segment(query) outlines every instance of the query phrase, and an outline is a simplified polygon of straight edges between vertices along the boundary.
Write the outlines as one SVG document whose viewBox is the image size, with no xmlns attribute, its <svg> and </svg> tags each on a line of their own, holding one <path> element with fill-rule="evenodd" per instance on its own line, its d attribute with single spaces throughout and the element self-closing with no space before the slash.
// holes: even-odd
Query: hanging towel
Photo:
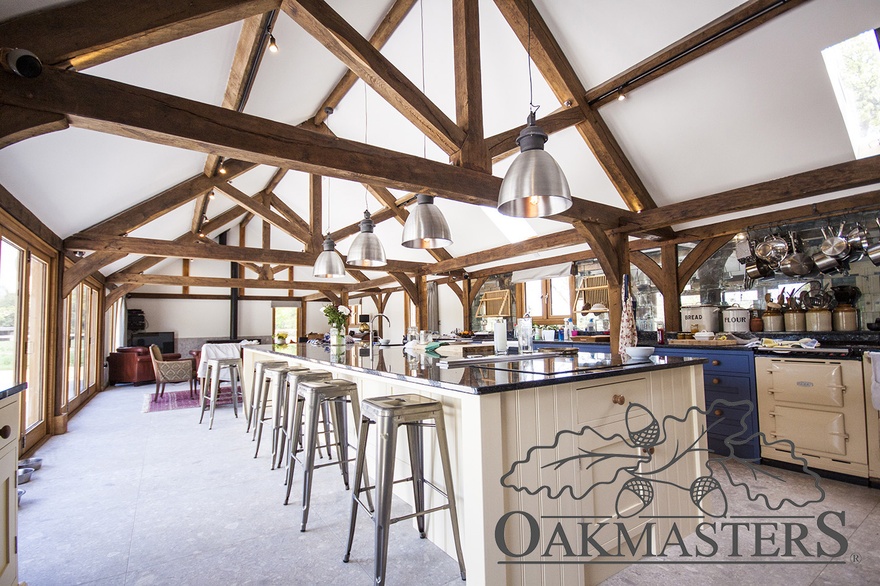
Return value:
<svg viewBox="0 0 880 586">
<path fill-rule="evenodd" d="M 869 352 L 868 357 L 872 365 L 872 370 L 873 374 L 871 384 L 871 391 L 872 401 L 874 408 L 880 410 L 880 352 Z"/>
<path fill-rule="evenodd" d="M 220 344 L 204 344 L 202 347 L 200 362 L 198 369 L 198 377 L 204 378 L 207 371 L 207 359 L 214 359 L 241 358 L 241 348 L 239 344 L 235 343 L 224 343 Z M 229 380 L 229 377 L 225 378 L 222 374 L 219 380 Z"/>
<path fill-rule="evenodd" d="M 619 342 L 619 353 L 624 354 L 627 348 L 636 346 L 638 341 L 632 300 L 629 294 L 629 274 L 623 274 L 623 285 L 621 289 L 622 307 Z"/>
</svg>

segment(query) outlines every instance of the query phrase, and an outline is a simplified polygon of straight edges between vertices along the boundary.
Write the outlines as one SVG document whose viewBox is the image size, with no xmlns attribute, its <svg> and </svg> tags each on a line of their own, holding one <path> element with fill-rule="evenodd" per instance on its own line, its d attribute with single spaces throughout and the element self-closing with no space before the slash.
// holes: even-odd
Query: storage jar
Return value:
<svg viewBox="0 0 880 586">
<path fill-rule="evenodd" d="M 723 309 L 722 314 L 722 331 L 727 332 L 749 332 L 749 318 L 750 310 L 735 305 Z"/>
<path fill-rule="evenodd" d="M 832 322 L 834 331 L 854 331 L 858 330 L 858 311 L 850 304 L 841 303 L 836 307 L 832 313 Z"/>
<path fill-rule="evenodd" d="M 782 313 L 774 309 L 767 309 L 762 316 L 763 326 L 763 330 L 767 332 L 778 332 L 785 331 L 783 317 Z"/>
<path fill-rule="evenodd" d="M 813 332 L 819 332 L 832 331 L 832 317 L 830 309 L 820 308 L 811 308 L 806 313 L 806 331 Z"/>
<path fill-rule="evenodd" d="M 790 310 L 785 312 L 784 313 L 784 318 L 785 330 L 791 332 L 801 332 L 806 331 L 806 312 L 797 310 Z"/>
<path fill-rule="evenodd" d="M 682 332 L 719 331 L 720 308 L 714 305 L 702 304 L 704 305 L 686 306 L 681 308 L 681 328 Z"/>
</svg>

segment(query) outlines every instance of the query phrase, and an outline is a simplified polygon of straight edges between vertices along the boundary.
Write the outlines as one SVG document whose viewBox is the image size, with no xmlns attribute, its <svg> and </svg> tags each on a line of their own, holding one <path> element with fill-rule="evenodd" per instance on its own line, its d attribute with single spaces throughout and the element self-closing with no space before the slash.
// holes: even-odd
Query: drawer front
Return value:
<svg viewBox="0 0 880 586">
<path fill-rule="evenodd" d="M 648 383 L 646 378 L 635 378 L 611 383 L 604 383 L 597 382 L 590 385 L 585 384 L 575 386 L 577 406 L 577 420 L 580 425 L 608 418 L 609 421 L 624 419 L 629 403 L 638 403 L 649 407 Z"/>
<path fill-rule="evenodd" d="M 739 374 L 747 376 L 751 371 L 754 358 L 751 352 L 737 351 L 725 352 L 727 353 L 717 352 L 706 353 L 704 357 L 709 361 L 704 366 L 704 372 L 708 374 L 725 372 Z"/>
<path fill-rule="evenodd" d="M 774 360 L 765 367 L 768 380 L 767 392 L 773 395 L 775 401 L 780 402 L 836 407 L 843 407 L 846 388 L 843 379 L 844 366 L 840 363 L 830 362 L 814 362 L 802 361 L 795 363 Z"/>
<path fill-rule="evenodd" d="M 848 456 L 847 449 L 847 437 L 844 414 L 840 413 L 777 406 L 771 414 L 775 421 L 775 430 L 770 432 L 770 440 L 783 439 L 791 440 L 799 452 L 842 457 Z"/>
<path fill-rule="evenodd" d="M 731 375 L 718 373 L 714 374 L 704 373 L 704 383 L 706 402 L 708 405 L 712 400 L 719 399 L 725 399 L 733 401 L 750 399 L 751 379 L 747 376 Z"/>
<path fill-rule="evenodd" d="M 5 405 L 0 410 L 0 451 L 19 437 L 19 399 L 16 395 L 14 398 L 4 401 Z"/>
</svg>

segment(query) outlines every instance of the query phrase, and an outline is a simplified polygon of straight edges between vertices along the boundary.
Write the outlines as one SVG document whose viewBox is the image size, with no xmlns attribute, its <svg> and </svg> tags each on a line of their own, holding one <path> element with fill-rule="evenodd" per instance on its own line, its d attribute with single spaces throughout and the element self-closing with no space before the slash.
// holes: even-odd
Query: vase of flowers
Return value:
<svg viewBox="0 0 880 586">
<path fill-rule="evenodd" d="M 277 345 L 286 345 L 288 340 L 288 332 L 278 331 L 275 335 Z"/>
<path fill-rule="evenodd" d="M 351 312 L 349 308 L 343 305 L 336 306 L 332 304 L 327 304 L 321 309 L 327 319 L 330 326 L 330 346 L 345 346 L 345 325 Z"/>
</svg>

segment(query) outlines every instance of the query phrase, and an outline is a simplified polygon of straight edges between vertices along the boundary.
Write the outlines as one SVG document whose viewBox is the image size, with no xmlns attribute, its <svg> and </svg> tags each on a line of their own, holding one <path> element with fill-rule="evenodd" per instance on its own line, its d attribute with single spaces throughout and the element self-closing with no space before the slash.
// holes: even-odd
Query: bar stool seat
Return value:
<svg viewBox="0 0 880 586">
<path fill-rule="evenodd" d="M 273 465 L 277 448 L 279 426 L 282 418 L 281 413 L 286 411 L 286 406 L 288 393 L 287 376 L 288 372 L 308 372 L 307 368 L 291 365 L 285 362 L 284 365 L 264 368 L 259 390 L 260 399 L 258 409 L 255 415 L 255 421 L 254 436 L 256 440 L 256 446 L 254 458 L 258 458 L 264 423 L 267 419 L 272 419 L 272 459 Z M 271 405 L 270 417 L 266 417 L 267 405 Z"/>
<path fill-rule="evenodd" d="M 319 370 L 308 370 L 304 371 L 291 371 L 287 373 L 288 395 L 296 397 L 296 402 L 288 399 L 278 432 L 279 437 L 278 446 L 277 462 L 273 460 L 273 469 L 281 466 L 281 462 L 285 459 L 285 470 L 289 472 L 291 448 L 294 452 L 301 441 L 301 428 L 294 428 L 296 403 L 303 400 L 298 394 L 296 390 L 300 382 L 327 380 L 332 379 L 332 375 L 329 371 Z M 325 442 L 330 456 L 330 424 L 329 405 L 324 402 L 322 412 Z M 290 441 L 290 448 L 285 449 Z M 319 457 L 323 457 L 320 452 L 319 447 Z"/>
<path fill-rule="evenodd" d="M 247 433 L 251 432 L 251 429 L 256 427 L 256 419 L 255 414 L 259 408 L 259 402 L 262 398 L 262 387 L 260 383 L 263 381 L 264 369 L 285 366 L 289 363 L 282 360 L 262 360 L 254 362 L 254 370 L 251 384 L 250 401 L 247 403 L 249 408 L 247 413 L 248 419 Z"/>
<path fill-rule="evenodd" d="M 362 485 L 368 432 L 371 424 L 376 424 L 378 428 L 376 486 L 376 510 L 371 516 L 374 524 L 374 564 L 375 584 L 385 584 L 390 526 L 397 522 L 415 517 L 421 537 L 425 537 L 424 515 L 448 509 L 462 581 L 467 578 L 462 552 L 442 405 L 439 401 L 416 394 L 404 394 L 363 400 L 360 425 L 348 541 L 343 561 L 348 563 L 353 542 L 358 508 L 362 506 L 370 510 L 360 499 L 360 493 L 371 488 Z M 424 478 L 422 430 L 431 419 L 435 428 L 446 488 L 446 493 Z M 395 482 L 413 482 L 415 513 L 395 518 L 391 518 L 392 490 Z M 394 481 L 394 471 L 397 437 L 400 426 L 406 426 L 411 469 L 411 477 Z M 424 487 L 425 483 L 444 496 L 447 503 L 425 511 Z"/>
<path fill-rule="evenodd" d="M 229 372 L 232 395 L 233 410 L 236 418 L 238 417 L 237 403 L 240 392 L 239 384 L 242 365 L 242 358 L 214 358 L 206 360 L 206 373 L 200 391 L 200 419 L 198 423 L 202 424 L 205 410 L 210 410 L 209 429 L 212 429 L 216 404 L 219 391 L 221 370 L 225 370 Z"/>
<path fill-rule="evenodd" d="M 348 442 L 347 403 L 350 399 L 355 422 L 361 418 L 357 385 L 352 382 L 340 379 L 299 382 L 296 389 L 297 395 L 303 399 L 296 402 L 292 426 L 293 431 L 299 429 L 305 420 L 305 426 L 303 436 L 303 457 L 301 461 L 304 470 L 301 531 L 305 531 L 308 520 L 313 473 L 315 469 L 331 465 L 334 463 L 316 465 L 314 461 L 318 440 L 318 412 L 322 405 L 330 403 L 332 407 L 330 411 L 334 437 L 333 444 L 336 448 L 338 461 L 346 490 L 349 490 L 348 457 Z M 295 449 L 289 449 L 290 457 L 287 478 L 287 489 L 284 505 L 288 503 L 292 486 L 297 455 Z M 294 442 L 289 442 L 289 446 L 294 446 Z"/>
</svg>

